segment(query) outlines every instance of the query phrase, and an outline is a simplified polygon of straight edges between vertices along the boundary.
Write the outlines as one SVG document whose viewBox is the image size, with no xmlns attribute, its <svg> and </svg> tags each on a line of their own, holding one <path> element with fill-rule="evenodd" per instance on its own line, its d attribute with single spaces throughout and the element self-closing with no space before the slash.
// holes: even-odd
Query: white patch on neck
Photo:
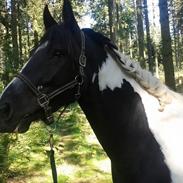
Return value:
<svg viewBox="0 0 183 183">
<path fill-rule="evenodd" d="M 159 103 L 157 99 L 142 88 L 134 79 L 124 72 L 112 58 L 109 54 L 108 57 L 99 70 L 98 74 L 99 86 L 100 92 L 108 88 L 112 90 L 116 88 L 121 88 L 123 83 L 123 79 L 127 80 L 132 86 L 136 92 L 140 95 L 144 106 L 148 121 L 149 126 L 157 141 L 160 145 L 163 153 L 165 156 L 165 160 L 170 170 L 172 179 L 172 183 L 183 183 L 183 96 L 174 92 L 169 90 L 168 92 L 172 97 L 172 103 L 167 105 L 166 106 L 164 111 L 162 112 L 159 111 Z"/>
<path fill-rule="evenodd" d="M 124 78 L 123 74 L 121 70 L 115 61 L 114 62 L 112 58 L 108 53 L 108 56 L 106 60 L 106 62 L 104 62 L 99 70 L 98 74 L 99 86 L 100 91 L 102 91 L 106 89 L 107 87 L 111 89 L 112 90 L 114 90 L 116 87 L 121 88 L 121 84 L 123 83 L 123 78 Z"/>
</svg>

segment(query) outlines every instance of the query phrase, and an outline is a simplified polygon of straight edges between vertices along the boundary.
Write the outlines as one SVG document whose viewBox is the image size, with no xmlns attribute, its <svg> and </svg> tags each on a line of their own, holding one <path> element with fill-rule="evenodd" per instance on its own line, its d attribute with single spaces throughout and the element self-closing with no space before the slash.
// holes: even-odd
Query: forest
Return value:
<svg viewBox="0 0 183 183">
<path fill-rule="evenodd" d="M 170 88 L 179 92 L 183 91 L 183 0 L 79 0 L 71 0 L 75 15 L 81 27 L 87 26 L 108 36 L 118 47 L 121 52 L 140 63 L 143 68 L 149 70 L 154 75 L 159 78 Z M 97 141 L 84 116 L 77 104 L 72 104 L 66 111 L 63 116 L 56 125 L 55 136 L 56 161 L 60 183 L 90 183 L 94 182 L 99 183 L 111 183 L 110 170 L 110 163 L 102 149 Z M 62 19 L 61 14 L 62 0 L 0 0 L 0 93 L 5 87 L 28 60 L 32 49 L 39 44 L 39 40 L 44 33 L 43 18 L 43 9 L 47 3 L 52 14 L 58 22 Z M 1 134 L 0 139 L 0 182 L 19 183 L 31 183 L 51 182 L 51 176 L 48 156 L 49 152 L 48 141 L 49 136 L 45 126 L 41 123 L 34 123 L 26 134 Z M 56 113 L 56 117 L 60 114 Z"/>
</svg>

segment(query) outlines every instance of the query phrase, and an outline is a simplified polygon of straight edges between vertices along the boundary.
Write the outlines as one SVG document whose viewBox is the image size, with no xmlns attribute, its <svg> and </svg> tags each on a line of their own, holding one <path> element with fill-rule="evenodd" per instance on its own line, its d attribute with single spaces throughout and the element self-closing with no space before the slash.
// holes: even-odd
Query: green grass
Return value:
<svg viewBox="0 0 183 183">
<path fill-rule="evenodd" d="M 111 183 L 110 167 L 110 163 L 106 156 L 106 155 L 96 139 L 89 125 L 80 109 L 77 105 L 73 105 L 65 112 L 60 121 L 56 124 L 56 128 L 54 131 L 54 145 L 55 155 L 57 167 L 58 177 L 59 183 Z M 48 145 L 49 134 L 45 126 L 41 123 L 34 123 L 29 131 L 25 134 L 18 135 L 18 139 L 11 145 L 10 150 L 9 158 L 10 166 L 10 170 L 8 182 L 11 183 L 51 183 L 52 179 L 49 161 L 49 143 Z"/>
</svg>

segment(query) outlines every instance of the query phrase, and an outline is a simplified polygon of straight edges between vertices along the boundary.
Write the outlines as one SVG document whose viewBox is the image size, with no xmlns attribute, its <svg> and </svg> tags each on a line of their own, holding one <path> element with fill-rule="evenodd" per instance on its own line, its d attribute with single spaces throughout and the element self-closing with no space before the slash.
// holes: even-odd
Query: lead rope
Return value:
<svg viewBox="0 0 183 183">
<path fill-rule="evenodd" d="M 53 117 L 54 122 L 52 122 L 56 124 L 55 125 L 54 129 L 51 128 L 51 126 L 46 126 L 47 131 L 48 129 L 49 137 L 49 143 L 50 147 L 49 156 L 50 164 L 52 173 L 53 183 L 58 183 L 57 175 L 57 171 L 55 159 L 54 144 L 54 140 L 53 133 L 56 129 L 56 125 L 57 123 L 60 119 L 63 114 L 66 110 L 68 106 L 69 105 L 64 106 L 63 110 L 60 111 L 60 113 L 57 118 L 55 122 L 54 118 Z"/>
<path fill-rule="evenodd" d="M 57 171 L 56 167 L 55 158 L 54 153 L 55 155 L 54 148 L 54 144 L 53 133 L 50 133 L 49 143 L 50 145 L 50 153 L 49 154 L 50 158 L 49 156 L 50 160 L 50 164 L 52 172 L 53 183 L 58 183 L 57 176 Z"/>
</svg>

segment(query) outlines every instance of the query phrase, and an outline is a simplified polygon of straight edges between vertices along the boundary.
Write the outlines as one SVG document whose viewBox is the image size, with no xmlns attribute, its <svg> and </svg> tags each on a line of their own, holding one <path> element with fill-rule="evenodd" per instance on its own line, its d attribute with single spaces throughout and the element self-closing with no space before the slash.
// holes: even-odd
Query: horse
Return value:
<svg viewBox="0 0 183 183">
<path fill-rule="evenodd" d="M 32 52 L 28 61 L 17 76 L 12 80 L 2 93 L 0 97 L 0 132 L 16 132 L 23 133 L 27 131 L 32 121 L 42 120 L 48 125 L 53 122 L 52 117 L 52 113 L 56 111 L 61 107 L 77 101 L 85 115 L 104 150 L 107 154 L 111 161 L 111 165 L 112 179 L 114 183 L 183 183 L 183 147 L 182 143 L 183 131 L 182 113 L 183 109 L 183 97 L 179 94 L 171 90 L 163 84 L 148 71 L 142 69 L 138 63 L 130 59 L 118 51 L 117 46 L 108 38 L 100 33 L 90 29 L 80 29 L 74 15 L 71 4 L 68 0 L 64 0 L 62 14 L 63 20 L 59 23 L 56 22 L 50 13 L 47 5 L 45 6 L 43 17 L 45 32 L 38 45 Z"/>
</svg>

